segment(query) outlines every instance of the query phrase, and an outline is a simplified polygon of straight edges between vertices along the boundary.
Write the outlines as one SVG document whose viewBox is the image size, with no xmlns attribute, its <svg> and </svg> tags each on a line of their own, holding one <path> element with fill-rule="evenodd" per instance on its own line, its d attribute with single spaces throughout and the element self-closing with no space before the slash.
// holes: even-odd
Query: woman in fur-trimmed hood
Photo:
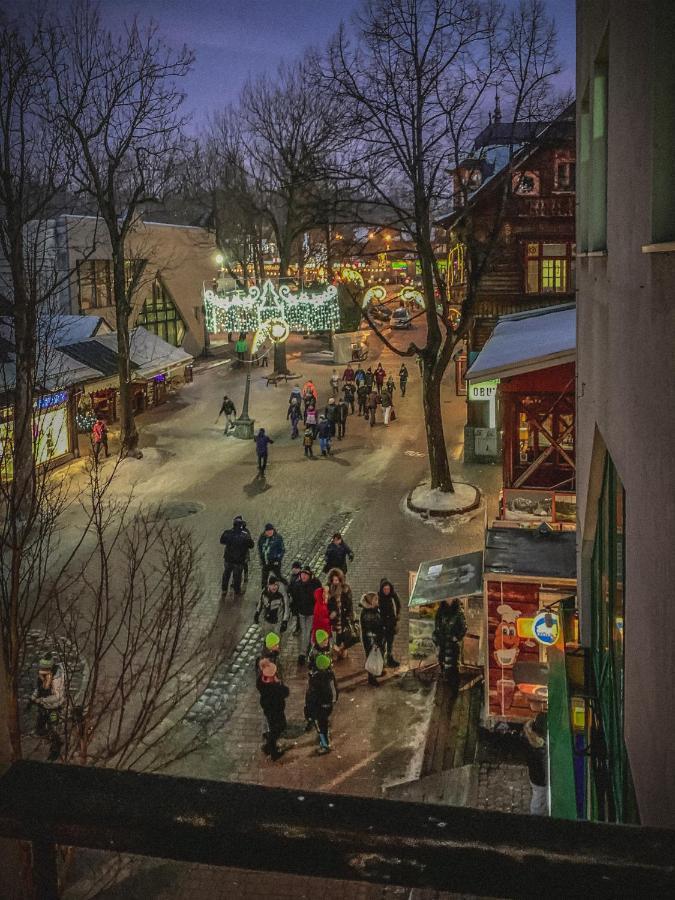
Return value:
<svg viewBox="0 0 675 900">
<path fill-rule="evenodd" d="M 341 648 L 342 641 L 340 637 L 354 619 L 354 612 L 352 591 L 342 570 L 334 566 L 327 572 L 327 582 L 329 593 L 329 605 L 336 638 L 336 643 L 340 657 L 346 656 L 346 649 Z"/>
</svg>

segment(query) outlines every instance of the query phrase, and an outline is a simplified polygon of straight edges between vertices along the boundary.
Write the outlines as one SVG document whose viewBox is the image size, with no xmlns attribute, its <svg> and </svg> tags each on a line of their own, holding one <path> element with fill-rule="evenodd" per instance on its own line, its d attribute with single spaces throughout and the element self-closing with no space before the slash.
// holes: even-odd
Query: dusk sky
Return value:
<svg viewBox="0 0 675 900">
<path fill-rule="evenodd" d="M 103 0 L 101 6 L 111 24 L 132 17 L 135 13 L 158 20 L 167 40 L 175 44 L 185 43 L 196 52 L 196 64 L 185 85 L 188 95 L 188 104 L 198 120 L 204 120 L 208 114 L 234 99 L 249 74 L 255 75 L 273 71 L 281 60 L 292 60 L 310 46 L 323 46 L 343 19 L 347 21 L 362 0 L 263 0 L 132 0 Z M 574 87 L 575 13 L 574 0 L 545 0 L 558 26 L 560 57 L 565 71 L 559 87 L 566 90 Z"/>
</svg>

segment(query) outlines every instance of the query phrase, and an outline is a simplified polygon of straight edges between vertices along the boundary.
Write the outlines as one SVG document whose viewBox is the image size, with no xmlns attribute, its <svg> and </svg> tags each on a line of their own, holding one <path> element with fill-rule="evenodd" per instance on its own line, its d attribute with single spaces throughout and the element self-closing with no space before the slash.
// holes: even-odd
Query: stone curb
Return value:
<svg viewBox="0 0 675 900">
<path fill-rule="evenodd" d="M 480 490 L 475 486 L 470 484 L 468 485 L 474 489 L 476 494 L 475 502 L 469 505 L 453 510 L 438 510 L 421 507 L 416 506 L 412 501 L 412 495 L 414 491 L 419 485 L 417 485 L 408 492 L 406 499 L 407 508 L 411 511 L 417 514 L 429 516 L 436 518 L 447 518 L 465 513 L 476 509 L 480 504 L 482 497 Z M 463 482 L 454 482 L 457 484 L 469 484 Z"/>
</svg>

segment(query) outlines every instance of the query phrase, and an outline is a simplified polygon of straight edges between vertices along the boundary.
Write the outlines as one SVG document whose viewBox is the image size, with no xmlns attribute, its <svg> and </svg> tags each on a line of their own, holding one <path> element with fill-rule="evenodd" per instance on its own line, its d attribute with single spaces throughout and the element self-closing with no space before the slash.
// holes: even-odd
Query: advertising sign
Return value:
<svg viewBox="0 0 675 900">
<path fill-rule="evenodd" d="M 469 382 L 468 398 L 469 402 L 490 400 L 495 397 L 498 385 L 499 385 L 499 379 L 482 382 Z"/>
</svg>

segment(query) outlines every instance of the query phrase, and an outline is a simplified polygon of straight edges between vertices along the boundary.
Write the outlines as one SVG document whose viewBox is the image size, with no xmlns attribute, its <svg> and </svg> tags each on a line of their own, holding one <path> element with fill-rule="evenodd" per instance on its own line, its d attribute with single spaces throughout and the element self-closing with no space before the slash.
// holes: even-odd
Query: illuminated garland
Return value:
<svg viewBox="0 0 675 900">
<path fill-rule="evenodd" d="M 365 285 L 362 274 L 355 269 L 346 267 L 341 270 L 340 276 L 343 281 L 355 284 L 358 288 L 363 288 Z"/>
<path fill-rule="evenodd" d="M 296 294 L 291 292 L 288 286 L 281 286 L 277 292 L 272 282 L 268 279 L 261 289 L 256 286 L 251 287 L 246 295 L 242 290 L 220 295 L 208 289 L 203 293 L 206 328 L 210 333 L 243 331 L 248 332 L 264 331 L 266 323 L 276 319 L 285 322 L 291 330 L 311 332 L 326 331 L 339 328 L 340 318 L 337 287 L 327 286 L 325 290 L 317 293 L 301 292 Z"/>
<path fill-rule="evenodd" d="M 86 434 L 90 434 L 97 419 L 95 415 L 91 412 L 78 412 L 75 417 L 76 421 L 76 426 L 79 433 Z"/>
<path fill-rule="evenodd" d="M 424 309 L 425 307 L 425 302 L 423 294 L 417 289 L 410 287 L 404 287 L 400 292 L 399 297 L 402 302 L 414 303 Z"/>
<path fill-rule="evenodd" d="M 374 285 L 366 291 L 363 301 L 362 308 L 365 308 L 373 302 L 378 303 L 382 303 L 386 298 L 386 288 L 380 285 Z"/>
</svg>

